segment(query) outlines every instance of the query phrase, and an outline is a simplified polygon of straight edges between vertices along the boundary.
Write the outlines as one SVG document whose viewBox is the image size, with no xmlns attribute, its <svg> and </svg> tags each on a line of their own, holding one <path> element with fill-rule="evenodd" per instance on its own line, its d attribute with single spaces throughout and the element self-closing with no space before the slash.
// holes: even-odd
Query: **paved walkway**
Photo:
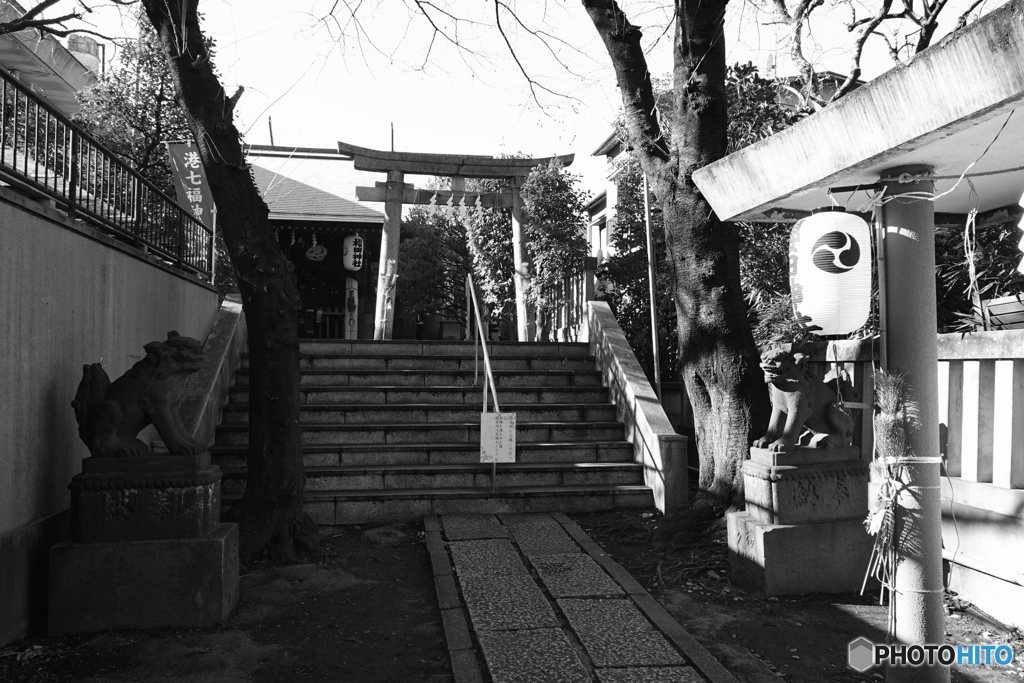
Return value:
<svg viewBox="0 0 1024 683">
<path fill-rule="evenodd" d="M 499 683 L 735 683 L 736 679 L 696 641 L 624 570 L 563 513 L 427 516 L 423 522 L 456 683 L 474 683 L 489 680 Z"/>
</svg>

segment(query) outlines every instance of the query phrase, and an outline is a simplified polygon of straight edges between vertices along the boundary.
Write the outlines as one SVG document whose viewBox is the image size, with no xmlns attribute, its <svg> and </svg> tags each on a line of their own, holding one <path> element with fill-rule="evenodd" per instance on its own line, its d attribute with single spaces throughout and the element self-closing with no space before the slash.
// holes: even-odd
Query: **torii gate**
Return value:
<svg viewBox="0 0 1024 683">
<path fill-rule="evenodd" d="M 376 187 L 356 187 L 356 197 L 361 201 L 381 201 L 385 203 L 385 220 L 382 237 L 375 316 L 374 340 L 391 339 L 393 326 L 394 295 L 403 204 L 429 204 L 433 196 L 439 206 L 450 202 L 461 205 L 512 209 L 513 250 L 518 336 L 521 341 L 528 341 L 528 318 L 526 301 L 525 256 L 520 188 L 523 181 L 533 168 L 556 159 L 564 166 L 572 165 L 574 154 L 543 158 L 524 159 L 442 154 L 389 152 L 360 147 L 338 141 L 338 153 L 352 156 L 356 170 L 387 172 L 387 183 L 376 183 Z M 452 192 L 419 190 L 403 182 L 405 173 L 420 175 L 451 176 Z M 465 192 L 465 182 L 466 178 L 505 179 L 511 180 L 511 192 L 479 194 Z"/>
</svg>

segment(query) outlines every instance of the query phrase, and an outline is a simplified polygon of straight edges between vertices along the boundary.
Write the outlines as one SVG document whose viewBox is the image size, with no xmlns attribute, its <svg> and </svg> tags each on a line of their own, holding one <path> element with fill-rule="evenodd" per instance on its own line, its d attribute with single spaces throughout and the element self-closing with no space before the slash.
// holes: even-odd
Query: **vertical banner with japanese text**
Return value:
<svg viewBox="0 0 1024 683">
<path fill-rule="evenodd" d="M 198 150 L 194 147 L 193 141 L 183 141 L 165 142 L 175 178 L 175 187 L 179 203 L 190 211 L 194 217 L 209 228 L 213 229 L 213 216 L 215 209 L 205 172 Z"/>
</svg>

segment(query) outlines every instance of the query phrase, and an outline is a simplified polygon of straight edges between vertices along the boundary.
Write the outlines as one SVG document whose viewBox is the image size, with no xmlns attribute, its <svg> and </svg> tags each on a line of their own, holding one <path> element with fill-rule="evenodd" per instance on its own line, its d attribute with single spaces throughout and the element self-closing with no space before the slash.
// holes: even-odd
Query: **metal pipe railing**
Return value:
<svg viewBox="0 0 1024 683">
<path fill-rule="evenodd" d="M 488 413 L 488 389 L 490 389 L 495 413 L 501 413 L 496 391 L 496 387 L 487 346 L 487 336 L 483 324 L 471 274 L 467 274 L 465 283 L 466 289 L 467 317 L 467 335 L 471 328 L 470 315 L 471 311 L 476 324 L 478 344 L 474 344 L 474 361 L 475 365 L 474 380 L 474 386 L 478 385 L 479 379 L 479 350 L 482 349 L 484 361 L 483 413 Z M 496 460 L 492 463 L 491 482 L 491 489 L 496 491 Z"/>
<path fill-rule="evenodd" d="M 213 232 L 180 206 L 176 201 L 130 167 L 86 132 L 24 85 L 6 69 L 0 67 L 0 177 L 11 186 L 35 196 L 53 199 L 72 219 L 79 218 L 157 256 L 179 269 L 212 277 Z"/>
<path fill-rule="evenodd" d="M 485 368 L 485 379 L 483 397 L 483 412 L 488 412 L 488 387 L 490 388 L 494 406 L 494 412 L 500 413 L 495 384 L 486 342 L 487 335 L 484 330 L 478 302 L 471 274 L 467 274 L 466 281 L 467 323 L 467 330 L 471 329 L 473 320 L 469 318 L 471 312 L 475 320 L 479 345 L 474 344 L 475 362 L 474 387 L 478 384 L 479 365 L 479 350 L 482 349 Z"/>
</svg>

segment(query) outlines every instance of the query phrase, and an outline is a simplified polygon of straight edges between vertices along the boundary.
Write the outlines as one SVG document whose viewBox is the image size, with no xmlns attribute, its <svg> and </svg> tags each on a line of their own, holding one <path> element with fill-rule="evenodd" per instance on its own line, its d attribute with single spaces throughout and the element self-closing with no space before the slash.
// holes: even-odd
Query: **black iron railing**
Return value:
<svg viewBox="0 0 1024 683">
<path fill-rule="evenodd" d="M 100 143 L 39 97 L 4 69 L 0 68 L 2 91 L 0 107 L 0 180 L 30 195 L 50 198 L 72 218 L 85 221 L 164 260 L 175 267 L 211 278 L 213 233 L 152 183 L 134 171 Z"/>
</svg>

